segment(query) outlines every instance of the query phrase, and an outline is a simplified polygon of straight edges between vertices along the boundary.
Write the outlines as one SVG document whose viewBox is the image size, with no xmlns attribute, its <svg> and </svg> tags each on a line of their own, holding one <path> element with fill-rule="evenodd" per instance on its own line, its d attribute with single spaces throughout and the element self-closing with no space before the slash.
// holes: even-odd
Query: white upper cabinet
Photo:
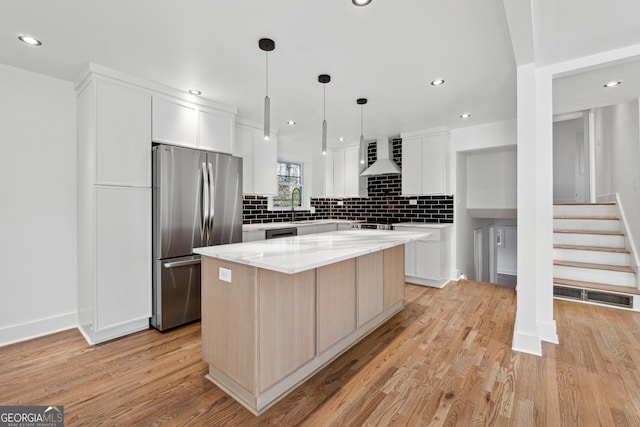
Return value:
<svg viewBox="0 0 640 427">
<path fill-rule="evenodd" d="M 359 162 L 359 150 L 358 145 L 328 150 L 326 162 L 327 175 L 326 186 L 327 192 L 326 196 L 333 197 L 367 197 L 367 178 L 359 176 L 364 168 Z"/>
<path fill-rule="evenodd" d="M 368 197 L 368 191 L 367 187 L 368 181 L 367 177 L 361 177 L 360 174 L 365 168 L 365 164 L 360 164 L 359 159 L 359 147 L 350 147 L 345 150 L 345 194 L 360 197 Z"/>
<path fill-rule="evenodd" d="M 151 96 L 138 90 L 104 81 L 95 80 L 95 111 L 93 115 L 95 122 L 95 175 L 94 184 L 151 187 Z"/>
<path fill-rule="evenodd" d="M 233 154 L 234 142 L 235 118 L 231 113 L 201 110 L 199 112 L 198 128 L 199 132 L 198 139 L 198 147 L 201 149 L 229 154 Z"/>
<path fill-rule="evenodd" d="M 152 119 L 152 140 L 155 142 L 184 146 L 192 148 L 197 148 L 197 126 L 198 112 L 196 108 L 180 101 L 161 97 L 159 96 L 153 96 Z"/>
<path fill-rule="evenodd" d="M 154 142 L 163 143 L 230 154 L 234 152 L 235 115 L 229 112 L 199 107 L 180 100 L 161 96 L 153 96 L 152 137 Z"/>
<path fill-rule="evenodd" d="M 345 166 L 345 150 L 333 150 L 333 196 L 339 197 L 346 196 L 347 192 L 345 186 L 346 179 L 345 177 L 346 173 Z"/>
<path fill-rule="evenodd" d="M 275 195 L 277 192 L 277 180 L 276 176 L 277 166 L 277 138 L 273 134 L 270 140 L 266 141 L 263 136 L 262 130 L 245 124 L 236 124 L 235 129 L 235 147 L 234 154 L 243 158 L 243 194 Z"/>
<path fill-rule="evenodd" d="M 402 135 L 402 195 L 440 194 L 450 194 L 449 183 L 449 165 L 450 161 L 449 148 L 449 133 L 442 131 L 422 135 L 416 134 Z"/>
</svg>

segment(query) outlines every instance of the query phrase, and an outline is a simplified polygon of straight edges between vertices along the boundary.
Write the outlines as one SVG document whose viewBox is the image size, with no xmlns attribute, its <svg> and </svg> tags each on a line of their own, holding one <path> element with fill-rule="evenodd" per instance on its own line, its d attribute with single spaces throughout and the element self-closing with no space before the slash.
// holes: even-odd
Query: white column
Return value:
<svg viewBox="0 0 640 427">
<path fill-rule="evenodd" d="M 553 111 L 552 88 L 552 75 L 544 69 L 536 69 L 536 165 L 535 170 L 536 190 L 536 257 L 536 270 L 537 320 L 539 336 L 542 341 L 558 343 L 555 322 L 553 318 Z"/>
<path fill-rule="evenodd" d="M 541 343 L 538 332 L 537 311 L 538 298 L 536 294 L 537 280 L 536 260 L 537 252 L 536 247 L 538 222 L 536 213 L 537 203 L 537 173 L 536 166 L 537 156 L 536 83 L 535 64 L 531 63 L 517 67 L 517 161 L 518 165 L 517 176 L 518 181 L 517 185 L 518 252 L 517 258 L 518 268 L 517 307 L 512 347 L 514 350 L 537 355 L 541 355 Z"/>
</svg>

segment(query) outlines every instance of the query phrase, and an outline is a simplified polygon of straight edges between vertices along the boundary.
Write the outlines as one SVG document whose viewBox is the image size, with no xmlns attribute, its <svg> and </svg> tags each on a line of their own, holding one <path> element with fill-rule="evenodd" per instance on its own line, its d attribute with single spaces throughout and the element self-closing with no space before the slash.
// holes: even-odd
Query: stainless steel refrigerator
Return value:
<svg viewBox="0 0 640 427">
<path fill-rule="evenodd" d="M 199 319 L 201 310 L 201 283 L 200 256 L 193 253 L 193 248 L 238 242 L 242 242 L 242 159 L 233 156 L 166 145 L 155 145 L 153 151 L 153 312 L 150 325 L 162 331 Z"/>
</svg>

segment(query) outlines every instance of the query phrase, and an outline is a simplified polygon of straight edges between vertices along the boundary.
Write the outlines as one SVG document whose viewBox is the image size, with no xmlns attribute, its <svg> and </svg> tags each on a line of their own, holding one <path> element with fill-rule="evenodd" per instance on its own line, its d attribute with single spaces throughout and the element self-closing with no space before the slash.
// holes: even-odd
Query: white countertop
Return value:
<svg viewBox="0 0 640 427">
<path fill-rule="evenodd" d="M 405 222 L 401 223 L 397 223 L 393 224 L 395 228 L 397 226 L 409 227 L 426 228 L 437 229 L 441 229 L 453 226 L 453 224 L 449 223 L 442 224 L 434 223 L 428 223 L 408 222 Z"/>
<path fill-rule="evenodd" d="M 194 249 L 194 252 L 201 255 L 275 271 L 292 274 L 345 260 L 392 247 L 423 238 L 427 237 L 429 233 L 402 231 L 361 230 L 338 231 L 283 238 L 206 247 Z"/>
<path fill-rule="evenodd" d="M 253 224 L 243 224 L 242 227 L 243 231 L 252 231 L 274 229 L 280 228 L 299 227 L 326 224 L 350 224 L 357 221 L 350 220 L 328 219 L 323 220 L 310 220 L 304 221 L 282 222 L 259 223 Z"/>
</svg>

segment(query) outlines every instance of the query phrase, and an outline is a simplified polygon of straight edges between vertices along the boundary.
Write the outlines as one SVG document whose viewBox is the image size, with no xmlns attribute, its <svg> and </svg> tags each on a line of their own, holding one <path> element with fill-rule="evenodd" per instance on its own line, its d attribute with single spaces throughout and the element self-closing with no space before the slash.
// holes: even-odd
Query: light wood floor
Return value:
<svg viewBox="0 0 640 427">
<path fill-rule="evenodd" d="M 544 344 L 544 358 L 510 351 L 515 309 L 514 288 L 465 281 L 438 289 L 407 285 L 405 309 L 257 419 L 203 377 L 208 367 L 200 359 L 200 325 L 196 323 L 164 334 L 151 330 L 93 347 L 88 346 L 77 331 L 72 330 L 0 348 L 0 405 L 64 405 L 66 425 L 278 425 L 340 426 L 344 425 L 557 426 L 640 426 L 640 317 L 635 313 L 556 300 L 555 313 L 561 345 Z"/>
</svg>

